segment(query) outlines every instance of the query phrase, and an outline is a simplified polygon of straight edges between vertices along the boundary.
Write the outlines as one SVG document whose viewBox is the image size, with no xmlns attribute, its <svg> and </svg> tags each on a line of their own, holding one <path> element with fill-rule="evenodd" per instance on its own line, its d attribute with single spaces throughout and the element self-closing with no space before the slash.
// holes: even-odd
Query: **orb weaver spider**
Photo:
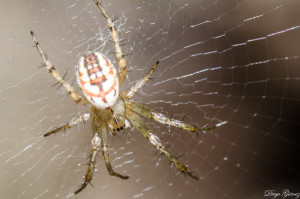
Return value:
<svg viewBox="0 0 300 199">
<path fill-rule="evenodd" d="M 130 123 L 163 154 L 183 173 L 198 181 L 198 177 L 195 176 L 188 170 L 186 165 L 179 161 L 177 157 L 170 153 L 157 136 L 153 134 L 147 124 L 142 120 L 141 116 L 155 120 L 163 124 L 171 125 L 192 132 L 202 132 L 209 131 L 217 127 L 218 125 L 206 128 L 201 128 L 167 117 L 160 113 L 154 111 L 143 104 L 131 100 L 135 93 L 144 85 L 159 63 L 158 60 L 144 78 L 139 81 L 127 92 L 119 92 L 119 88 L 124 82 L 126 77 L 127 69 L 125 57 L 120 47 L 118 33 L 114 24 L 97 0 L 93 0 L 100 10 L 102 14 L 107 20 L 115 48 L 119 67 L 117 72 L 115 68 L 109 60 L 100 53 L 96 52 L 89 52 L 79 59 L 77 74 L 77 80 L 84 97 L 80 96 L 68 82 L 59 74 L 55 68 L 47 58 L 40 45 L 33 31 L 30 32 L 36 46 L 45 66 L 50 74 L 64 87 L 75 102 L 82 105 L 91 104 L 91 107 L 88 112 L 75 117 L 64 125 L 45 134 L 45 137 L 65 130 L 72 127 L 80 122 L 85 121 L 92 118 L 92 130 L 94 135 L 91 142 L 91 155 L 87 171 L 84 178 L 84 182 L 79 189 L 74 192 L 75 195 L 80 192 L 91 182 L 94 170 L 97 154 L 100 148 L 108 171 L 110 175 L 118 177 L 122 179 L 128 179 L 129 176 L 122 175 L 114 171 L 109 161 L 108 148 L 107 132 L 115 136 L 117 131 L 121 131 L 125 128 L 130 127 Z"/>
</svg>

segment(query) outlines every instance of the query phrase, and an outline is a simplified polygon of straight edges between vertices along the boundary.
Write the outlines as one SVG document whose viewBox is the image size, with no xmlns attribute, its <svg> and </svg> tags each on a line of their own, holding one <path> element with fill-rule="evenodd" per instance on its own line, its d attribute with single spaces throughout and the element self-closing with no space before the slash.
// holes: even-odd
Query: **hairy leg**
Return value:
<svg viewBox="0 0 300 199">
<path fill-rule="evenodd" d="M 129 119 L 134 126 L 140 131 L 145 138 L 149 140 L 151 144 L 152 144 L 174 164 L 177 168 L 178 169 L 186 175 L 190 176 L 191 177 L 194 179 L 198 180 L 198 177 L 193 175 L 192 174 L 189 170 L 188 172 L 186 165 L 185 165 L 178 160 L 173 154 L 168 151 L 164 145 L 163 145 L 158 137 L 152 133 L 147 125 L 138 115 L 133 112 L 129 110 L 127 110 L 126 114 Z"/>
<path fill-rule="evenodd" d="M 143 86 L 150 77 L 153 72 L 159 63 L 159 61 L 157 61 L 154 65 L 149 71 L 145 77 L 139 81 L 127 92 L 126 97 L 128 99 L 132 98 L 137 91 L 139 89 Z"/>
<path fill-rule="evenodd" d="M 98 133 L 96 133 L 93 138 L 91 142 L 92 154 L 91 154 L 89 163 L 88 168 L 86 174 L 84 178 L 84 182 L 79 189 L 74 192 L 74 194 L 77 194 L 83 190 L 87 185 L 87 184 L 91 182 L 93 174 L 96 161 L 97 152 L 99 151 L 100 147 L 101 139 L 98 135 Z"/>
<path fill-rule="evenodd" d="M 179 128 L 184 129 L 191 132 L 200 132 L 209 131 L 215 128 L 216 128 L 217 125 L 209 127 L 200 128 L 196 126 L 191 125 L 183 122 L 182 121 L 173 119 L 165 116 L 161 113 L 154 112 L 153 110 L 143 104 L 132 101 L 126 101 L 126 106 L 135 112 L 143 116 L 148 118 L 153 119 L 163 124 L 166 124 L 174 126 Z"/>
<path fill-rule="evenodd" d="M 42 58 L 45 66 L 51 75 L 65 88 L 74 101 L 80 104 L 87 104 L 89 103 L 88 100 L 78 94 L 75 90 L 71 85 L 71 84 L 64 80 L 63 78 L 58 72 L 52 64 L 47 58 L 47 57 L 40 46 L 39 42 L 37 40 L 33 31 L 30 32 L 36 47 L 37 47 L 38 50 L 40 55 Z"/>
<path fill-rule="evenodd" d="M 103 128 L 102 126 L 101 137 L 101 148 L 103 157 L 108 171 L 110 175 L 118 177 L 122 179 L 127 179 L 130 177 L 128 176 L 124 176 L 115 172 L 112 168 L 112 167 L 109 161 L 108 148 L 107 134 L 106 130 L 107 130 L 105 125 Z"/>
<path fill-rule="evenodd" d="M 68 122 L 64 125 L 60 127 L 45 134 L 44 133 L 44 137 L 48 136 L 52 134 L 54 134 L 58 132 L 63 131 L 67 129 L 72 127 L 80 122 L 85 121 L 91 118 L 92 116 L 92 114 L 90 113 L 85 113 L 74 117 L 70 122 Z"/>
<path fill-rule="evenodd" d="M 119 82 L 120 86 L 122 85 L 126 77 L 127 69 L 127 67 L 125 57 L 120 46 L 120 43 L 118 33 L 116 28 L 113 22 L 104 10 L 100 3 L 96 0 L 94 0 L 95 3 L 98 7 L 102 13 L 103 15 L 107 20 L 112 36 L 113 41 L 115 46 L 116 55 L 118 60 L 119 70 Z"/>
</svg>

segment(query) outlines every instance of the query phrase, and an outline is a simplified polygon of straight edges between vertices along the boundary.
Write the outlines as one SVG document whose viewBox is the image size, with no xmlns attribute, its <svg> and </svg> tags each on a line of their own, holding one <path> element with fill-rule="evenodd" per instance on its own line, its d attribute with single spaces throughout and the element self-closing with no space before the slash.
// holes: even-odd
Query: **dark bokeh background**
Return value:
<svg viewBox="0 0 300 199">
<path fill-rule="evenodd" d="M 102 52 L 117 65 L 106 22 L 92 1 L 49 1 L 43 0 L 19 1 L 1 1 L 0 11 L 1 38 L 0 57 L 1 63 L 0 82 L 0 159 L 2 163 L 0 167 L 0 198 L 180 198 L 264 198 L 265 190 L 274 190 L 280 194 L 285 188 L 295 193 L 300 192 L 298 155 L 299 147 L 299 107 L 300 18 L 299 14 L 300 2 L 296 0 L 275 1 L 271 0 L 259 1 L 149 1 L 116 0 L 103 3 L 108 13 L 119 17 L 117 23 L 121 38 L 126 38 L 124 51 L 131 55 L 127 57 L 129 69 L 128 80 L 121 89 L 126 90 L 142 77 L 157 60 L 161 62 L 151 81 L 133 98 L 169 116 L 200 126 L 228 122 L 213 131 L 197 136 L 190 133 L 147 120 L 150 127 L 176 155 L 186 154 L 179 159 L 189 165 L 189 169 L 199 176 L 199 181 L 184 177 L 162 157 L 154 149 L 135 129 L 128 130 L 116 138 L 110 138 L 110 158 L 116 171 L 131 176 L 126 182 L 109 176 L 101 156 L 98 158 L 96 171 L 92 183 L 94 187 L 89 186 L 77 196 L 71 195 L 83 181 L 80 176 L 85 175 L 92 135 L 89 122 L 65 132 L 48 138 L 41 137 L 44 133 L 68 121 L 75 115 L 88 109 L 75 104 L 62 88 L 52 87 L 55 82 L 43 68 L 39 68 L 41 61 L 28 32 L 33 29 L 50 60 L 63 75 L 67 71 L 66 78 L 76 86 L 75 67 L 83 52 L 95 50 Z"/>
</svg>

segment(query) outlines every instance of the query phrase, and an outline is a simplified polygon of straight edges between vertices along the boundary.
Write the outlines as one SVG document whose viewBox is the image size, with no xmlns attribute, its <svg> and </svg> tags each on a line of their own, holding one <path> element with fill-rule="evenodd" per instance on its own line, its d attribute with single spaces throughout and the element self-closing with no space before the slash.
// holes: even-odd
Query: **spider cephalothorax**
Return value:
<svg viewBox="0 0 300 199">
<path fill-rule="evenodd" d="M 154 112 L 153 110 L 141 103 L 135 102 L 131 99 L 139 88 L 143 86 L 157 66 L 159 62 L 157 61 L 144 78 L 139 81 L 127 92 L 120 92 L 119 90 L 126 77 L 127 69 L 125 57 L 120 47 L 118 34 L 114 24 L 97 0 L 93 0 L 101 11 L 103 15 L 107 20 L 115 47 L 119 67 L 117 72 L 109 60 L 100 53 L 96 52 L 90 52 L 81 57 L 78 65 L 78 69 L 77 73 L 79 86 L 85 97 L 80 96 L 70 84 L 57 72 L 55 68 L 47 58 L 33 32 L 31 31 L 32 38 L 43 60 L 45 66 L 50 73 L 67 91 L 74 101 L 80 104 L 92 104 L 88 112 L 77 116 L 64 125 L 45 134 L 45 137 L 50 135 L 67 129 L 81 122 L 92 118 L 92 131 L 94 135 L 91 142 L 91 155 L 86 174 L 84 178 L 84 182 L 81 186 L 75 193 L 76 194 L 83 190 L 92 179 L 97 155 L 97 152 L 101 149 L 105 163 L 110 175 L 118 177 L 122 179 L 127 179 L 130 177 L 116 173 L 109 162 L 107 132 L 115 135 L 117 131 L 120 131 L 130 126 L 130 123 L 163 154 L 183 173 L 195 179 L 199 179 L 188 170 L 186 165 L 181 162 L 170 152 L 166 148 L 157 136 L 153 134 L 148 126 L 140 116 L 155 120 L 163 124 L 171 125 L 188 131 L 197 133 L 214 129 L 217 125 L 212 127 L 202 128 L 192 125 L 167 117 L 160 113 Z M 224 123 L 220 123 L 219 126 Z"/>
</svg>

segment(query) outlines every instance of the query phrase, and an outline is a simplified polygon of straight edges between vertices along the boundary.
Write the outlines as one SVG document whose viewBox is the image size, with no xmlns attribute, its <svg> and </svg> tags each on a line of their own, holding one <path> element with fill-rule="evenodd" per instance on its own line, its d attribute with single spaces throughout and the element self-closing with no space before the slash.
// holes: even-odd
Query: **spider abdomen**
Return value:
<svg viewBox="0 0 300 199">
<path fill-rule="evenodd" d="M 114 105 L 118 99 L 119 93 L 119 82 L 117 73 L 115 68 L 108 59 L 101 54 L 97 52 L 89 52 L 84 56 L 80 58 L 78 68 L 78 82 L 85 96 L 90 102 L 92 104 L 98 108 L 102 109 L 106 109 Z"/>
</svg>

